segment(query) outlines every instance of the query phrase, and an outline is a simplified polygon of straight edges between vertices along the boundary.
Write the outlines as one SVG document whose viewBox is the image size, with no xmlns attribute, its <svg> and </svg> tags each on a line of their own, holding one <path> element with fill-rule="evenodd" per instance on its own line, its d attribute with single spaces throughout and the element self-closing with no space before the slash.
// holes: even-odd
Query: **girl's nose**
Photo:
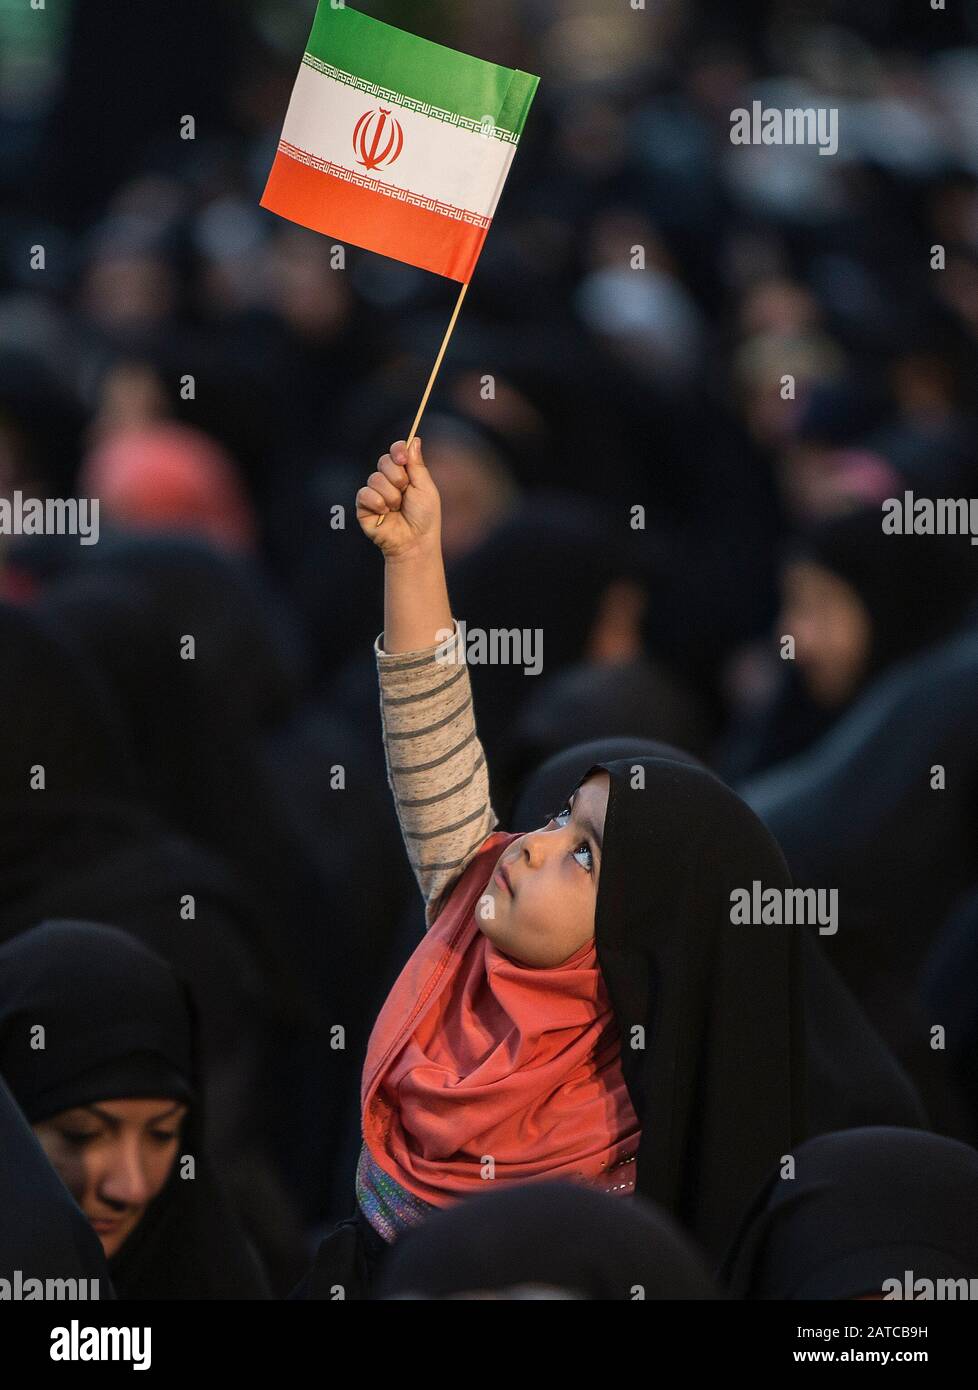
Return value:
<svg viewBox="0 0 978 1390">
<path fill-rule="evenodd" d="M 532 867 L 538 867 L 543 863 L 546 853 L 545 841 L 547 837 L 541 832 L 530 832 L 524 836 L 521 847 L 528 864 Z"/>
</svg>

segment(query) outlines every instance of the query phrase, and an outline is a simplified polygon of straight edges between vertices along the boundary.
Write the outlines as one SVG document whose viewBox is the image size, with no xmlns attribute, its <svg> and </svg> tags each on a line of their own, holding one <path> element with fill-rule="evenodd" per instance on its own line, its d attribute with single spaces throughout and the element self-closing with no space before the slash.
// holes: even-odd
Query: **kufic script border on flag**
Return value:
<svg viewBox="0 0 978 1390">
<path fill-rule="evenodd" d="M 477 120 L 419 99 L 412 98 L 394 89 L 382 87 L 324 62 L 307 52 L 303 56 L 302 62 L 331 79 L 347 84 L 379 101 L 388 101 L 425 116 L 440 120 L 482 136 L 517 144 L 519 135 L 502 127 L 490 123 L 487 117 Z"/>
</svg>

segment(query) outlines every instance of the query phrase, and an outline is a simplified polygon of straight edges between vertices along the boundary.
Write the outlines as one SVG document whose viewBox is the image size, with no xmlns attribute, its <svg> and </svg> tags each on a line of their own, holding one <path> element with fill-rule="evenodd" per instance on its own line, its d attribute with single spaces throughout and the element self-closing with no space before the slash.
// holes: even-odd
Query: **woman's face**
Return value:
<svg viewBox="0 0 978 1390">
<path fill-rule="evenodd" d="M 794 635 L 796 662 L 801 676 L 816 703 L 829 708 L 844 704 L 855 694 L 866 670 L 872 637 L 871 617 L 855 590 L 841 578 L 819 565 L 805 561 L 788 565 L 783 582 L 783 596 L 779 633 Z"/>
<path fill-rule="evenodd" d="M 165 1099 L 123 1099 L 97 1102 L 63 1112 L 33 1127 L 47 1156 L 101 1240 L 106 1258 L 111 1258 L 137 1226 L 151 1201 L 162 1191 L 170 1175 L 179 1147 L 181 1127 L 188 1109 L 182 1102 Z"/>
<path fill-rule="evenodd" d="M 610 785 L 608 772 L 595 772 L 573 793 L 567 805 L 542 829 L 526 833 L 506 847 L 475 911 L 476 922 L 488 939 L 501 951 L 525 965 L 550 968 L 569 958 L 593 937 L 604 824 Z"/>
</svg>

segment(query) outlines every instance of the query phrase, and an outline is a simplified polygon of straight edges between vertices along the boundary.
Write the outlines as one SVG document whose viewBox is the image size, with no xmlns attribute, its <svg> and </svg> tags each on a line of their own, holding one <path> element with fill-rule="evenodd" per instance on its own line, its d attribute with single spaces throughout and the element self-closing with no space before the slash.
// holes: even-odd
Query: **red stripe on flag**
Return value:
<svg viewBox="0 0 978 1390">
<path fill-rule="evenodd" d="M 279 150 L 275 157 L 260 205 L 279 215 L 324 234 L 464 283 L 470 281 L 488 230 L 358 186 L 308 166 Z"/>
</svg>

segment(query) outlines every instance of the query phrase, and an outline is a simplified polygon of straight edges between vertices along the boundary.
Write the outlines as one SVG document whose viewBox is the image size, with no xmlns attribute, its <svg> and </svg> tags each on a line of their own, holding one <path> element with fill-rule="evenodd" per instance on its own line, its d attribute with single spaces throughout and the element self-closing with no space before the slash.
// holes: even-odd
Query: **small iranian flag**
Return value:
<svg viewBox="0 0 978 1390">
<path fill-rule="evenodd" d="M 328 235 L 467 284 L 471 278 L 489 228 L 539 81 L 535 76 L 489 63 L 409 34 L 329 0 L 320 1 L 261 204 L 277 214 Z"/>
</svg>

